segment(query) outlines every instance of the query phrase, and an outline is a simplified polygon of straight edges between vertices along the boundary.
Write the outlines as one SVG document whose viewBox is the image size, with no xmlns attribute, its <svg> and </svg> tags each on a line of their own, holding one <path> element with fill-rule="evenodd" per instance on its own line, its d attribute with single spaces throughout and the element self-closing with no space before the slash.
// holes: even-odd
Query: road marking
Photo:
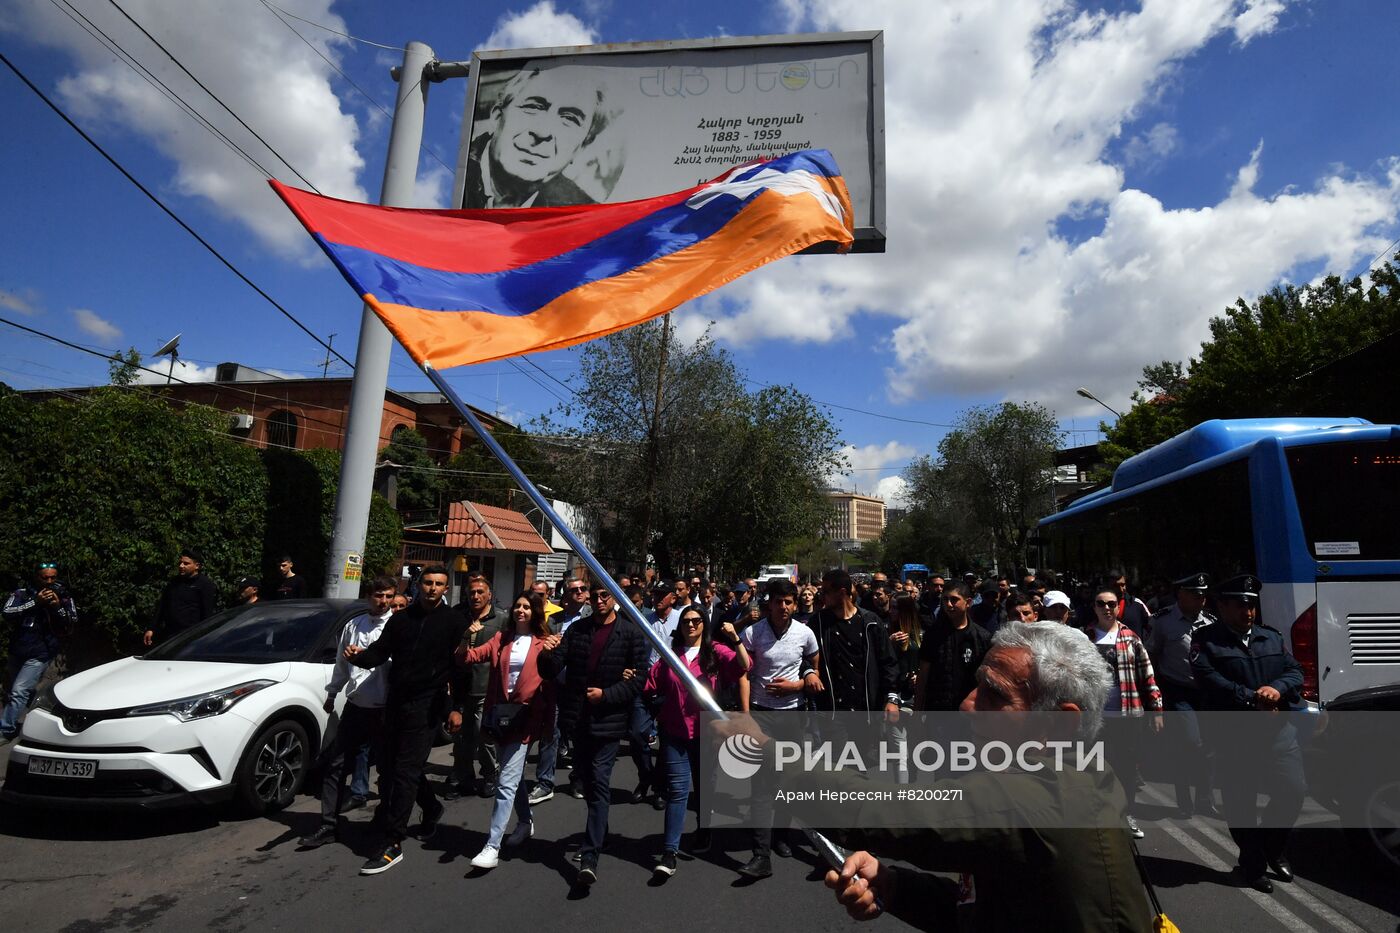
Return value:
<svg viewBox="0 0 1400 933">
<path fill-rule="evenodd" d="M 1315 928 L 1277 902 L 1271 896 L 1247 887 L 1237 889 L 1293 933 L 1319 933 Z M 1160 822 L 1152 825 L 1165 831 L 1190 852 L 1204 865 L 1218 872 L 1232 872 L 1231 867 L 1178 827 L 1164 822 Z"/>
<path fill-rule="evenodd" d="M 1332 927 L 1342 933 L 1367 933 L 1364 929 L 1348 919 L 1326 903 L 1299 886 L 1299 880 L 1290 883 L 1276 882 L 1274 891 L 1293 898 Z M 1192 820 L 1189 825 L 1226 853 L 1233 852 L 1236 847 L 1230 838 L 1203 822 Z M 1154 788 L 1148 786 L 1146 793 L 1162 805 L 1170 805 L 1166 797 Z M 1163 822 L 1156 825 L 1169 830 L 1178 828 Z"/>
</svg>

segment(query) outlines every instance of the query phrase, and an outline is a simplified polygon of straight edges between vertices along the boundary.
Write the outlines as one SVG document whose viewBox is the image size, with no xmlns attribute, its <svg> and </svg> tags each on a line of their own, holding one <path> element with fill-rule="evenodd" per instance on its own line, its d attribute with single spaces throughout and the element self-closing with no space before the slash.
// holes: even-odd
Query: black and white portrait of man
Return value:
<svg viewBox="0 0 1400 933">
<path fill-rule="evenodd" d="M 538 207 L 596 203 L 606 200 L 622 171 L 623 159 L 620 149 L 596 144 L 615 116 L 608 107 L 606 86 L 589 68 L 565 66 L 550 68 L 533 62 L 493 83 L 500 90 L 489 103 L 489 117 L 478 116 L 469 150 L 462 206 L 466 208 Z M 484 77 L 480 99 L 490 95 Z M 478 100 L 478 114 L 485 100 Z"/>
</svg>

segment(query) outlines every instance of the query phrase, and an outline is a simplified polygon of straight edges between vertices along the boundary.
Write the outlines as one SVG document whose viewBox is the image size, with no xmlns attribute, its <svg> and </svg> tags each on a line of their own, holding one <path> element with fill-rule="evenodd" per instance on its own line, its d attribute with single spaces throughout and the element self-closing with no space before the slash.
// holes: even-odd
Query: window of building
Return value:
<svg viewBox="0 0 1400 933">
<path fill-rule="evenodd" d="M 294 413 L 284 409 L 280 409 L 273 412 L 267 419 L 267 442 L 269 446 L 297 448 L 298 426 L 298 420 Z"/>
</svg>

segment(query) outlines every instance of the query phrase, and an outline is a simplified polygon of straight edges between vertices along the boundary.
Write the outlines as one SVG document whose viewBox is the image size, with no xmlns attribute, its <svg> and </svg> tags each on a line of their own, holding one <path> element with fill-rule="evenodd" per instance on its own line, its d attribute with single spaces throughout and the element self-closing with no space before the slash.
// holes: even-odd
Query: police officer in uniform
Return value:
<svg viewBox="0 0 1400 933">
<path fill-rule="evenodd" d="M 1239 851 L 1239 870 L 1246 884 L 1266 894 L 1274 890 L 1265 868 L 1282 881 L 1292 881 L 1293 873 L 1283 851 L 1300 810 L 1306 790 L 1297 729 L 1286 711 L 1298 702 L 1304 674 L 1280 633 L 1258 621 L 1259 579 L 1246 573 L 1224 582 L 1218 589 L 1220 621 L 1199 629 L 1192 643 L 1192 668 L 1206 709 L 1220 711 L 1251 711 L 1259 717 L 1223 717 L 1240 723 L 1229 725 L 1218 741 L 1217 778 L 1221 786 L 1225 816 Z M 1260 816 L 1256 802 L 1261 788 L 1270 797 Z"/>
<path fill-rule="evenodd" d="M 1164 709 L 1173 714 L 1167 717 L 1169 737 L 1179 757 L 1175 771 L 1175 791 L 1179 816 L 1188 818 L 1194 813 L 1206 816 L 1218 816 L 1212 793 L 1210 752 L 1204 745 L 1196 712 L 1203 706 L 1191 665 L 1191 645 L 1196 632 L 1218 620 L 1204 610 L 1210 579 L 1206 573 L 1194 573 L 1174 582 L 1177 603 L 1154 614 L 1145 641 L 1163 697 Z M 1195 802 L 1193 807 L 1191 790 L 1194 784 Z"/>
</svg>

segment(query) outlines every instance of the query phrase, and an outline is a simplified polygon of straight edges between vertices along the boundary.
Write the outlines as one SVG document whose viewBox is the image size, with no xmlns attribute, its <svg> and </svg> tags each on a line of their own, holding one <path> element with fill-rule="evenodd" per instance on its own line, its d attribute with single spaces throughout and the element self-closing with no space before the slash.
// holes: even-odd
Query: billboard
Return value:
<svg viewBox="0 0 1400 933">
<path fill-rule="evenodd" d="M 473 55 L 452 204 L 464 208 L 543 206 L 626 201 L 683 190 L 712 179 L 735 165 L 810 148 L 830 149 L 841 169 L 852 198 L 856 228 L 855 252 L 884 251 L 883 33 L 874 31 L 478 52 Z"/>
</svg>

